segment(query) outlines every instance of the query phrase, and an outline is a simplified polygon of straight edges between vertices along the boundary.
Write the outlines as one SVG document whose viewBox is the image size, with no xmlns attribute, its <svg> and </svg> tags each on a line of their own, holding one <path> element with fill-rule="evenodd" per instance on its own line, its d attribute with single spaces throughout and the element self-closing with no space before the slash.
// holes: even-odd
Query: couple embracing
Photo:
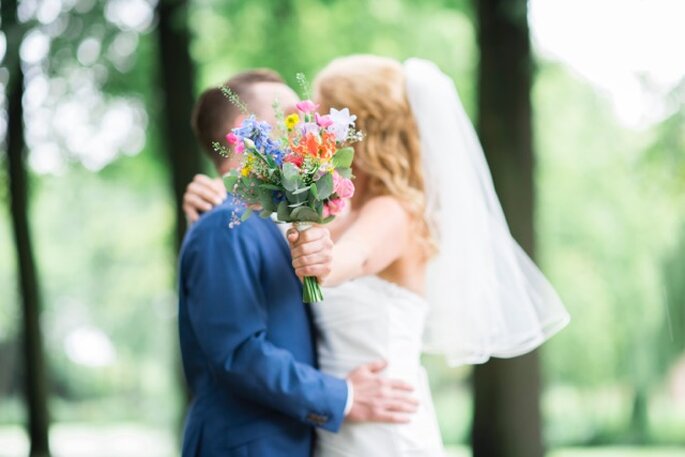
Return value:
<svg viewBox="0 0 685 457">
<path fill-rule="evenodd" d="M 364 132 L 365 140 L 355 146 L 355 194 L 333 223 L 304 232 L 282 231 L 273 221 L 252 216 L 235 228 L 228 229 L 234 209 L 221 184 L 201 175 L 190 184 L 185 199 L 187 216 L 194 222 L 185 238 L 180 258 L 180 335 L 185 374 L 194 398 L 185 425 L 183 456 L 270 457 L 423 457 L 444 455 L 426 374 L 419 359 L 423 351 L 443 354 L 451 365 L 482 363 L 490 357 L 512 357 L 532 350 L 568 323 L 568 315 L 552 287 L 510 235 L 479 142 L 450 79 L 431 62 L 415 59 L 401 62 L 371 55 L 338 58 L 321 71 L 314 82 L 314 100 L 324 110 L 347 107 L 357 115 L 356 128 Z M 241 123 L 243 115 L 215 88 L 202 93 L 192 117 L 195 133 L 222 176 L 233 167 L 232 158 L 214 155 L 212 145 Z M 226 83 L 258 118 L 274 122 L 273 101 L 292 111 L 299 99 L 272 70 L 254 70 L 237 75 Z M 302 302 L 301 278 L 314 275 L 324 287 L 324 302 L 307 305 Z"/>
</svg>

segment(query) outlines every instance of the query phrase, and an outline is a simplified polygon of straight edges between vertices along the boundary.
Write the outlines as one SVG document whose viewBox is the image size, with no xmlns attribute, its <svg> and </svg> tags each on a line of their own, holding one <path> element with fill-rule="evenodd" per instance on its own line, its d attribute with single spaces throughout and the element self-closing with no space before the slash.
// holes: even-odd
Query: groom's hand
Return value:
<svg viewBox="0 0 685 457">
<path fill-rule="evenodd" d="M 353 397 L 353 404 L 345 420 L 353 422 L 369 422 L 406 423 L 410 421 L 411 415 L 417 411 L 419 402 L 412 394 L 414 390 L 412 386 L 402 381 L 383 378 L 380 374 L 387 366 L 386 361 L 378 361 L 358 367 L 350 373 L 347 379 L 352 385 Z"/>
<path fill-rule="evenodd" d="M 331 238 L 330 232 L 327 228 L 314 226 L 304 232 L 299 232 L 293 228 L 289 230 L 287 236 L 290 244 L 292 256 L 292 264 L 298 277 L 302 280 L 305 277 L 316 277 L 321 284 L 331 272 L 333 248 L 334 244 Z"/>
</svg>

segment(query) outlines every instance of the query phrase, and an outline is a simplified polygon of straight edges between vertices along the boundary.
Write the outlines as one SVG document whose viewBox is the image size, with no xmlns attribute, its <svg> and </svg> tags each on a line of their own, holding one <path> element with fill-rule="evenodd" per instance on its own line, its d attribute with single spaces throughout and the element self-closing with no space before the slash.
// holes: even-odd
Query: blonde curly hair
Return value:
<svg viewBox="0 0 685 457">
<path fill-rule="evenodd" d="M 355 145 L 355 168 L 368 177 L 368 191 L 371 196 L 391 196 L 403 203 L 412 217 L 414 228 L 427 258 L 436 253 L 436 244 L 425 217 L 425 202 L 424 181 L 419 133 L 407 98 L 403 68 L 401 63 L 393 59 L 369 55 L 354 55 L 335 59 L 318 74 L 314 82 L 314 97 L 323 110 L 346 107 L 357 116 L 356 127 L 366 135 L 363 141 Z"/>
</svg>

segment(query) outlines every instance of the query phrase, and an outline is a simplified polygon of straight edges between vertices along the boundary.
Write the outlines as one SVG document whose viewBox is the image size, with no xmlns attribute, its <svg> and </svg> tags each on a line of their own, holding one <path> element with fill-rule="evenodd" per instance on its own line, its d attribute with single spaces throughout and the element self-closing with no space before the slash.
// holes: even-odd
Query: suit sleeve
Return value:
<svg viewBox="0 0 685 457">
<path fill-rule="evenodd" d="M 260 285 L 260 257 L 253 240 L 245 236 L 250 227 L 243 226 L 233 229 L 196 231 L 186 247 L 181 263 L 181 275 L 191 326 L 208 361 L 217 382 L 237 395 L 277 410 L 303 422 L 336 432 L 344 419 L 344 411 L 348 392 L 346 381 L 324 374 L 308 365 L 297 362 L 289 351 L 275 346 L 266 338 L 266 317 L 263 304 L 264 297 Z"/>
</svg>

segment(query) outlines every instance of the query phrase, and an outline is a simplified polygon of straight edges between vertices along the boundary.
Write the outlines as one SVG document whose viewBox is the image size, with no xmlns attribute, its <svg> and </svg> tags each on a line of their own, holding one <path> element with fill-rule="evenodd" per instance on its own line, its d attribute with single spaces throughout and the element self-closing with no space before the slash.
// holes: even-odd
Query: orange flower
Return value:
<svg viewBox="0 0 685 457">
<path fill-rule="evenodd" d="M 336 142 L 335 135 L 325 130 L 322 134 L 321 158 L 328 159 L 332 158 L 336 151 Z"/>
<path fill-rule="evenodd" d="M 318 136 L 310 132 L 305 135 L 300 141 L 297 145 L 291 144 L 291 149 L 296 153 L 303 156 L 309 155 L 317 158 L 320 145 Z"/>
</svg>

